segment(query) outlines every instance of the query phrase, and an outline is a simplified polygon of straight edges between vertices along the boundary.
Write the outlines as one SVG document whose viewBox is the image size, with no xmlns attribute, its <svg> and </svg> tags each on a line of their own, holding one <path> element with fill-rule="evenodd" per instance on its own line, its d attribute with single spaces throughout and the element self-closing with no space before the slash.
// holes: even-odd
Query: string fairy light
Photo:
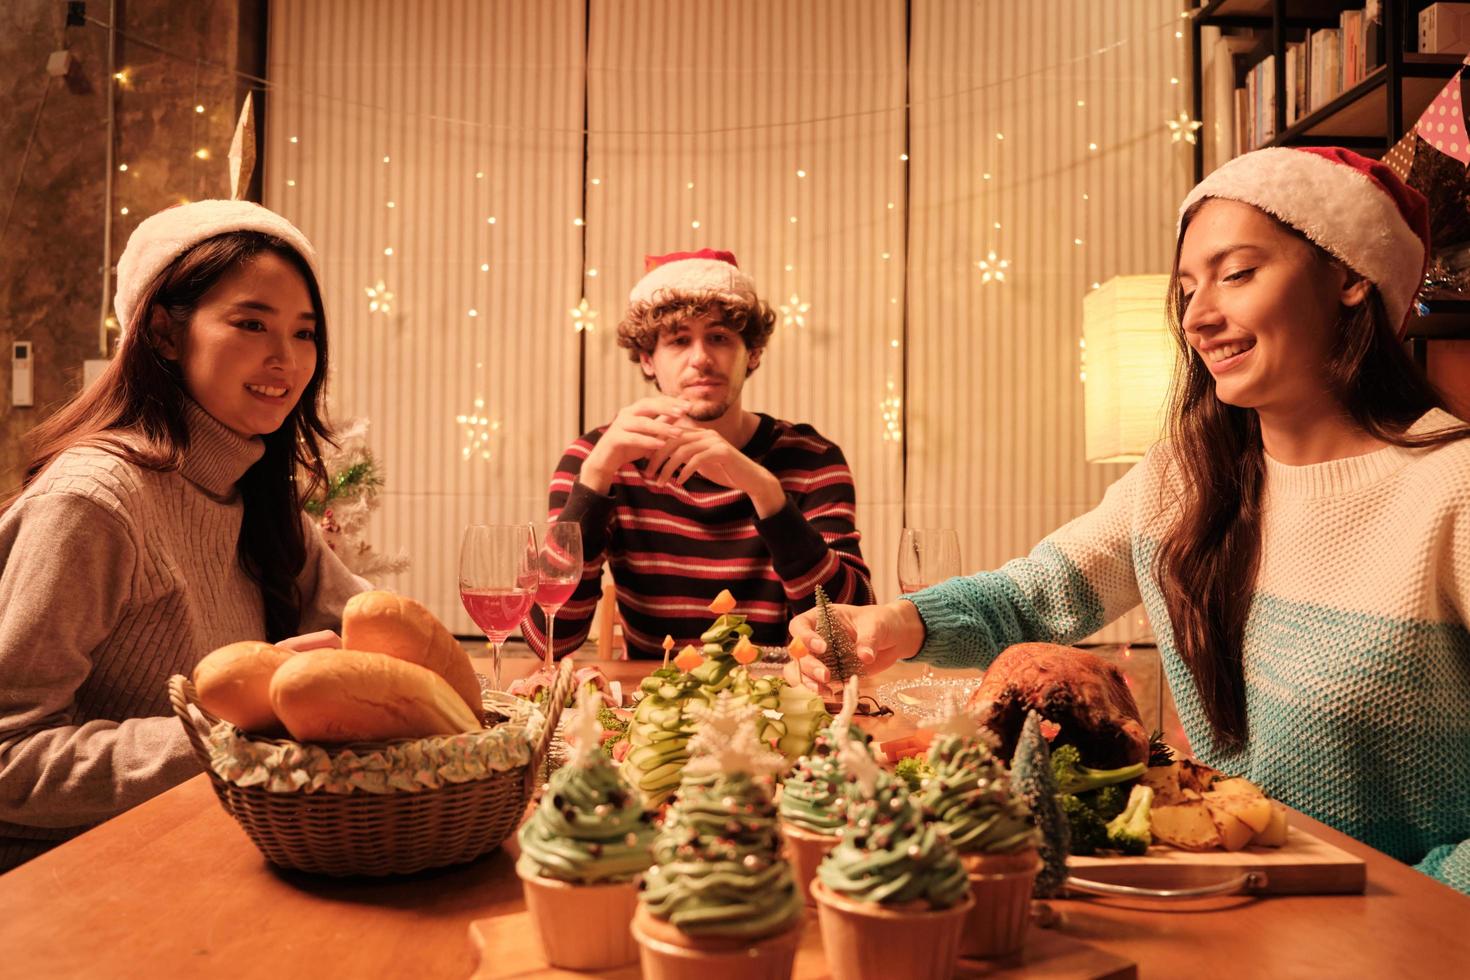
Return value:
<svg viewBox="0 0 1470 980">
<path fill-rule="evenodd" d="M 881 437 L 884 442 L 897 443 L 902 442 L 902 402 L 893 379 L 889 378 L 886 382 L 886 395 L 880 402 L 880 410 L 883 426 Z"/>
<path fill-rule="evenodd" d="M 587 297 L 583 296 L 576 307 L 570 308 L 569 313 L 573 323 L 573 327 L 576 332 L 592 332 L 595 328 L 595 321 L 599 313 L 590 307 Z"/>
<path fill-rule="evenodd" d="M 807 323 L 807 314 L 810 309 L 810 304 L 801 300 L 798 294 L 793 292 L 787 302 L 779 305 L 779 311 L 782 315 L 782 322 L 783 328 L 804 329 Z"/>
<path fill-rule="evenodd" d="M 886 382 L 888 395 L 882 400 L 885 407 L 885 440 L 896 442 L 901 437 L 900 402 L 895 381 L 891 378 Z M 975 263 L 982 283 L 1004 283 L 1012 270 L 1009 260 L 999 257 L 996 251 L 992 250 Z M 797 292 L 792 291 L 788 302 L 779 305 L 784 327 L 801 330 L 806 326 L 811 304 L 801 301 Z M 1190 119 L 1187 112 L 1181 112 L 1177 120 L 1167 120 L 1172 142 L 1194 144 L 1202 124 Z M 370 313 L 390 313 L 393 307 L 394 295 L 380 278 L 375 284 L 365 290 Z M 592 331 L 597 315 L 583 295 L 577 307 L 568 311 L 573 321 L 574 329 L 579 332 Z M 1088 54 L 1070 59 L 1068 63 L 1084 61 L 1115 51 L 1139 38 L 1124 38 Z M 799 217 L 808 219 L 812 216 L 802 209 L 798 199 L 798 206 L 788 219 L 793 235 Z M 798 180 L 804 180 L 810 176 L 806 168 L 794 166 L 797 161 L 791 161 L 787 173 L 794 174 Z M 462 424 L 469 425 L 472 418 L 488 424 L 490 420 L 481 418 L 482 412 L 476 411 L 472 416 L 458 416 Z M 1004 122 L 993 133 L 995 141 L 1005 141 L 1007 127 Z M 1087 230 L 1085 226 L 1080 228 L 1073 239 L 1074 246 L 1081 247 Z M 201 160 L 210 159 L 209 149 L 201 147 L 194 154 Z M 117 73 L 118 82 L 125 85 L 128 81 L 128 68 Z M 1000 82 L 989 81 L 972 89 L 978 91 L 991 88 Z M 480 128 L 504 128 L 488 124 L 481 124 L 466 120 L 465 124 Z M 588 179 L 588 185 L 595 187 L 602 185 L 602 178 L 593 177 Z M 1099 143 L 1091 142 L 1086 145 L 1089 152 L 1096 153 L 1099 149 Z M 988 171 L 982 175 L 982 181 L 991 182 L 996 175 Z M 256 80 L 276 94 L 282 90 L 280 86 L 265 86 L 264 80 Z M 1086 99 L 1074 98 L 1078 110 L 1086 107 Z M 1038 67 L 1032 74 L 1049 73 L 1052 67 Z M 736 126 L 729 131 L 770 127 L 752 126 Z M 196 113 L 203 114 L 206 106 L 196 102 L 194 109 Z M 478 263 L 481 272 L 489 272 L 489 262 Z M 772 124 L 776 127 L 795 125 L 793 120 Z M 594 268 L 583 272 L 589 279 L 598 274 Z M 788 261 L 783 267 L 790 274 L 796 266 Z M 395 250 L 390 246 L 383 250 L 384 255 L 392 257 Z M 899 158 L 901 162 L 909 162 L 909 152 L 903 152 Z M 382 153 L 381 158 L 382 164 L 390 164 L 391 157 Z M 475 171 L 474 178 L 482 180 L 487 175 L 482 171 Z M 584 226 L 584 218 L 578 217 L 573 220 L 573 225 Z M 1179 78 L 1173 77 L 1168 80 L 1170 86 L 1179 86 Z M 301 137 L 294 135 L 289 137 L 290 144 L 298 144 Z M 686 189 L 693 191 L 694 181 L 685 179 Z M 1001 165 L 997 168 L 1004 177 L 1005 161 L 995 161 Z M 701 227 L 701 221 L 693 220 L 690 226 L 696 230 Z M 885 204 L 890 212 L 896 208 L 895 202 L 890 201 Z M 485 219 L 488 224 L 494 226 L 497 219 L 492 216 Z M 884 250 L 881 254 L 885 261 L 891 258 L 890 252 Z M 127 163 L 117 167 L 120 172 L 128 172 Z M 297 181 L 293 179 L 286 182 L 288 187 L 295 187 Z M 476 310 L 470 309 L 468 315 L 475 318 L 478 314 Z M 1157 25 L 1147 32 L 1152 36 L 1158 29 Z M 960 93 L 949 92 L 944 97 L 951 98 Z M 390 209 L 395 207 L 394 202 L 388 201 L 386 206 Z M 483 400 L 478 400 L 476 408 L 483 408 Z M 1000 222 L 993 222 L 993 228 L 1000 229 Z M 899 301 L 896 296 L 889 301 L 896 305 Z M 1085 192 L 1082 196 L 1084 203 L 1089 198 Z M 1176 38 L 1182 38 L 1182 33 L 1175 31 Z M 500 429 L 497 421 L 493 428 Z M 384 108 L 384 112 L 397 111 Z M 127 214 L 125 207 L 120 213 Z"/>
<path fill-rule="evenodd" d="M 1007 259 L 999 258 L 994 250 L 990 250 L 985 258 L 978 260 L 976 264 L 981 274 L 981 282 L 986 284 L 991 283 L 1004 283 L 1010 263 Z"/>
<path fill-rule="evenodd" d="M 483 397 L 474 398 L 472 413 L 456 415 L 456 421 L 463 429 L 465 444 L 460 451 L 462 459 L 468 461 L 477 456 L 484 460 L 489 460 L 493 457 L 494 441 L 500 434 L 502 427 L 501 421 L 484 414 L 485 402 Z"/>
<path fill-rule="evenodd" d="M 380 278 L 376 281 L 375 286 L 365 287 L 365 292 L 369 300 L 368 307 L 370 314 L 380 314 L 387 315 L 391 314 L 395 294 L 389 290 L 384 280 Z"/>
<path fill-rule="evenodd" d="M 1167 120 L 1166 124 L 1171 134 L 1171 142 L 1176 143 L 1184 142 L 1190 145 L 1196 144 L 1198 139 L 1198 130 L 1203 126 L 1202 122 L 1191 119 L 1187 111 L 1181 111 L 1176 119 Z"/>
</svg>

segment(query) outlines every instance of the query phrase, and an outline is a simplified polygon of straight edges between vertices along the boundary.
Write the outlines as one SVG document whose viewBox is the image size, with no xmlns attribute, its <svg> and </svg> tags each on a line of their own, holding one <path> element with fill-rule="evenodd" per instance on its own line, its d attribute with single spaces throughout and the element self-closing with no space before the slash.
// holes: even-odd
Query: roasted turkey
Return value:
<svg viewBox="0 0 1470 980">
<path fill-rule="evenodd" d="M 1149 760 L 1149 738 L 1142 725 L 1138 707 L 1120 670 L 1084 649 L 1043 643 L 1024 643 L 1011 646 L 998 656 L 969 700 L 969 707 L 999 740 L 999 755 L 1008 762 L 1012 757 L 1028 711 L 1034 709 L 1044 719 L 1061 727 L 1051 743 L 1054 747 L 1066 744 L 1076 745 L 1082 764 L 1099 769 L 1118 768 Z"/>
</svg>

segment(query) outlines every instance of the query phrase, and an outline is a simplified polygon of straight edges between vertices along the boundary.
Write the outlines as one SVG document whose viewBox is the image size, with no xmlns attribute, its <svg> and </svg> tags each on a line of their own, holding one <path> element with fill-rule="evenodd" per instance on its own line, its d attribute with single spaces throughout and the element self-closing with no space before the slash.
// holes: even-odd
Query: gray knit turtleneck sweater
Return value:
<svg viewBox="0 0 1470 980">
<path fill-rule="evenodd" d="M 185 403 L 191 443 L 180 471 L 158 472 L 139 468 L 100 448 L 74 448 L 60 455 L 0 518 L 0 872 L 196 774 L 200 768 L 167 701 L 166 680 L 174 673 L 188 674 L 206 652 L 233 641 L 265 638 L 264 607 L 259 587 L 241 570 L 236 556 L 243 511 L 235 484 L 264 453 L 263 441 L 237 436 L 192 402 Z M 304 513 L 308 558 L 298 581 L 304 601 L 301 632 L 338 627 L 345 601 L 370 585 L 348 571 Z"/>
</svg>

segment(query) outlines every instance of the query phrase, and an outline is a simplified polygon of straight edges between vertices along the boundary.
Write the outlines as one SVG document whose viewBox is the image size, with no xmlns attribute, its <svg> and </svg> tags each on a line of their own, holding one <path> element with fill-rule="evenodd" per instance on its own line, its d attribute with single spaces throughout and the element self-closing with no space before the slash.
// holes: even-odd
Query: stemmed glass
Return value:
<svg viewBox="0 0 1470 980">
<path fill-rule="evenodd" d="M 898 576 L 901 594 L 910 594 L 960 574 L 960 555 L 957 531 L 949 528 L 926 529 L 918 528 L 903 528 L 900 539 L 898 562 Z"/>
<path fill-rule="evenodd" d="M 459 560 L 459 585 L 462 604 L 470 616 L 486 635 L 492 651 L 492 687 L 501 691 L 501 651 L 507 636 L 521 621 L 529 609 L 538 585 L 537 552 L 533 530 L 529 524 L 510 525 L 470 525 L 463 532 Z"/>
<path fill-rule="evenodd" d="M 948 528 L 932 529 L 906 528 L 901 532 L 898 561 L 898 577 L 901 594 L 910 594 L 960 574 L 960 557 L 957 531 Z M 934 670 L 926 664 L 920 675 L 923 679 L 933 678 Z"/>
<path fill-rule="evenodd" d="M 556 614 L 571 596 L 580 582 L 583 572 L 583 555 L 580 525 L 572 521 L 547 524 L 542 531 L 537 564 L 539 582 L 533 599 L 546 617 L 546 642 L 543 662 L 549 667 L 555 662 L 554 625 Z"/>
</svg>

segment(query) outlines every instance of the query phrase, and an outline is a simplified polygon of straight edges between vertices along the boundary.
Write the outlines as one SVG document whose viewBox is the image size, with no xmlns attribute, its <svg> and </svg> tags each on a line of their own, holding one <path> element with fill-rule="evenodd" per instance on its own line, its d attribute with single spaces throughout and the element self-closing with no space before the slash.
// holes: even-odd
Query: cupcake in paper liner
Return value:
<svg viewBox="0 0 1470 980">
<path fill-rule="evenodd" d="M 637 903 L 637 880 L 653 861 L 651 849 L 655 834 L 651 814 L 642 807 L 638 794 L 623 780 L 610 760 L 601 752 L 600 697 L 583 688 L 565 728 L 572 752 L 567 764 L 552 775 L 539 805 L 519 831 L 521 854 L 516 866 L 530 913 L 550 966 L 578 970 L 600 970 L 632 965 L 639 955 L 629 929 Z"/>
<path fill-rule="evenodd" d="M 953 975 L 958 957 L 961 931 L 973 904 L 965 870 L 943 830 L 929 818 L 901 780 L 881 770 L 865 749 L 838 731 L 840 761 L 849 774 L 847 820 L 838 843 L 819 866 L 813 888 L 829 968 L 835 980 L 863 980 L 898 977 L 908 980 L 943 980 Z"/>
<path fill-rule="evenodd" d="M 942 702 L 939 714 L 928 723 L 937 733 L 927 756 L 934 773 L 925 780 L 920 796 L 924 805 L 933 812 L 961 856 L 975 901 L 961 946 L 962 955 L 985 958 L 1015 953 L 1024 943 L 1030 917 L 1030 899 L 1041 862 L 1038 847 L 1041 838 L 1024 797 L 1012 783 L 1008 770 L 992 753 L 988 739 L 961 695 L 951 695 Z"/>
<path fill-rule="evenodd" d="M 846 824 L 846 797 L 847 775 L 839 760 L 836 731 L 840 729 L 865 746 L 866 737 L 853 723 L 857 701 L 857 680 L 854 676 L 844 687 L 843 707 L 831 726 L 818 732 L 809 753 L 801 757 L 783 781 L 778 808 L 789 861 L 805 902 L 812 906 L 810 887 L 819 863 L 838 842 L 840 829 Z"/>
<path fill-rule="evenodd" d="M 654 845 L 655 863 L 645 875 L 633 931 L 640 944 L 643 975 L 651 980 L 789 977 L 800 930 L 803 905 L 787 862 L 782 858 L 776 808 L 771 799 L 771 774 L 784 768 L 785 760 L 757 737 L 759 710 L 723 692 L 711 705 L 697 702 L 690 706 L 697 730 L 690 743 L 689 776 L 669 810 Z"/>
</svg>

